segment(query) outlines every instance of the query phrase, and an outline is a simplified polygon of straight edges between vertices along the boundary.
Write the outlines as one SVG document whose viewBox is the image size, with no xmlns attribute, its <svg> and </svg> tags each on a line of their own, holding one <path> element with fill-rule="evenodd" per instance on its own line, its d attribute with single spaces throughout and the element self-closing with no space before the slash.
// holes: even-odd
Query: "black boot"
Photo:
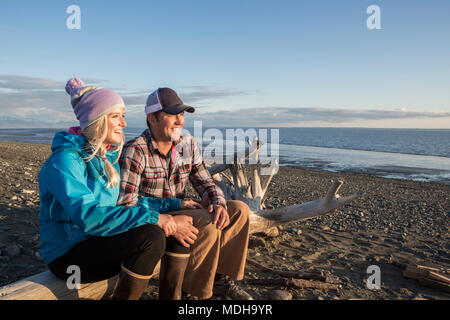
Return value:
<svg viewBox="0 0 450 320">
<path fill-rule="evenodd" d="M 220 274 L 216 274 L 215 277 L 214 288 L 215 294 L 226 297 L 233 300 L 253 300 L 253 297 L 244 290 L 238 285 L 228 276 Z"/>
<path fill-rule="evenodd" d="M 152 276 L 145 275 L 141 275 L 134 273 L 123 266 L 122 265 L 120 274 L 115 287 L 111 300 L 139 300 L 147 286 L 149 281 Z"/>
<path fill-rule="evenodd" d="M 189 259 L 190 254 L 182 254 L 167 252 L 165 254 L 161 260 L 161 265 L 159 279 L 159 300 L 180 300 L 182 292 L 182 286 L 185 272 Z"/>
</svg>

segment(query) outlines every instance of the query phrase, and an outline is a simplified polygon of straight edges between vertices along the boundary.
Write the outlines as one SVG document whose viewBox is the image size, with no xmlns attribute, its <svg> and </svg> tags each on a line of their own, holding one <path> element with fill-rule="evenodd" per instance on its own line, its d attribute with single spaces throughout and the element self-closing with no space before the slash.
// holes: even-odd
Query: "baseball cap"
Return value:
<svg viewBox="0 0 450 320">
<path fill-rule="evenodd" d="M 185 111 L 192 113 L 196 110 L 192 107 L 184 104 L 179 96 L 173 89 L 167 88 L 159 88 L 148 96 L 145 108 L 145 113 L 147 114 L 156 112 L 161 110 L 167 113 L 175 115 Z"/>
</svg>

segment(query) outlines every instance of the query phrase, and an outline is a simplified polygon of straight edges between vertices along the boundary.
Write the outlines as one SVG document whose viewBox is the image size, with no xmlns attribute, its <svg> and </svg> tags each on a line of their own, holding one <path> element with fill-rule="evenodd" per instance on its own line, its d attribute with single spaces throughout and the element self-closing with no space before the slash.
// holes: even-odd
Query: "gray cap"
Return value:
<svg viewBox="0 0 450 320">
<path fill-rule="evenodd" d="M 185 111 L 192 113 L 196 110 L 192 107 L 184 104 L 179 96 L 173 89 L 167 88 L 159 88 L 148 96 L 145 108 L 145 113 L 147 114 L 156 112 L 161 110 L 167 113 L 175 115 Z"/>
</svg>

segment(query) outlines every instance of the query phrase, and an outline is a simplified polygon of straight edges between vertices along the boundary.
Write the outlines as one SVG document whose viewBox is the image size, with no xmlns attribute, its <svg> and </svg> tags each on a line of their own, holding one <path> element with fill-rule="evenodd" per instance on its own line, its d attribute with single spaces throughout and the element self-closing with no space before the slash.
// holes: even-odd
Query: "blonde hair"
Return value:
<svg viewBox="0 0 450 320">
<path fill-rule="evenodd" d="M 98 119 L 82 130 L 83 135 L 85 136 L 89 143 L 85 146 L 85 150 L 90 154 L 87 158 L 83 159 L 87 162 L 91 161 L 96 155 L 97 155 L 103 159 L 105 164 L 105 171 L 107 178 L 108 182 L 106 187 L 115 187 L 119 185 L 120 180 L 120 176 L 116 169 L 114 168 L 113 164 L 117 162 L 119 159 L 125 140 L 123 133 L 122 134 L 122 142 L 112 151 L 118 151 L 116 159 L 112 165 L 109 161 L 106 156 L 107 149 L 104 145 L 104 142 L 108 134 L 108 118 L 109 114 L 106 114 Z"/>
</svg>

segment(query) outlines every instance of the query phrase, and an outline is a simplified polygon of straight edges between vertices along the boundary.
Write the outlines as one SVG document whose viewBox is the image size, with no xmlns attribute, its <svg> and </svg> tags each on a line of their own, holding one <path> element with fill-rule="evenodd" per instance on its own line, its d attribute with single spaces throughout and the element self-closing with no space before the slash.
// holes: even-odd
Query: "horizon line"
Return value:
<svg viewBox="0 0 450 320">
<path fill-rule="evenodd" d="M 325 129 L 329 128 L 340 129 L 383 129 L 400 130 L 404 129 L 413 130 L 450 130 L 450 128 L 426 128 L 408 127 L 404 128 L 382 127 L 338 127 L 340 126 L 332 127 L 328 126 L 324 127 L 316 126 L 307 127 L 299 126 L 294 127 L 276 126 L 212 126 L 210 127 L 206 126 L 202 126 L 205 128 L 249 128 L 247 129 L 256 128 L 272 128 L 270 129 L 279 128 L 277 129 L 286 128 L 293 129 L 300 128 Z M 65 129 L 65 127 L 11 127 L 9 128 L 0 128 L 0 130 L 19 130 L 28 129 L 26 130 L 33 129 Z M 146 127 L 145 125 L 141 127 L 137 126 L 128 126 L 123 129 L 129 128 L 138 129 L 145 129 Z M 184 126 L 184 128 L 195 128 L 192 126 Z"/>
</svg>

